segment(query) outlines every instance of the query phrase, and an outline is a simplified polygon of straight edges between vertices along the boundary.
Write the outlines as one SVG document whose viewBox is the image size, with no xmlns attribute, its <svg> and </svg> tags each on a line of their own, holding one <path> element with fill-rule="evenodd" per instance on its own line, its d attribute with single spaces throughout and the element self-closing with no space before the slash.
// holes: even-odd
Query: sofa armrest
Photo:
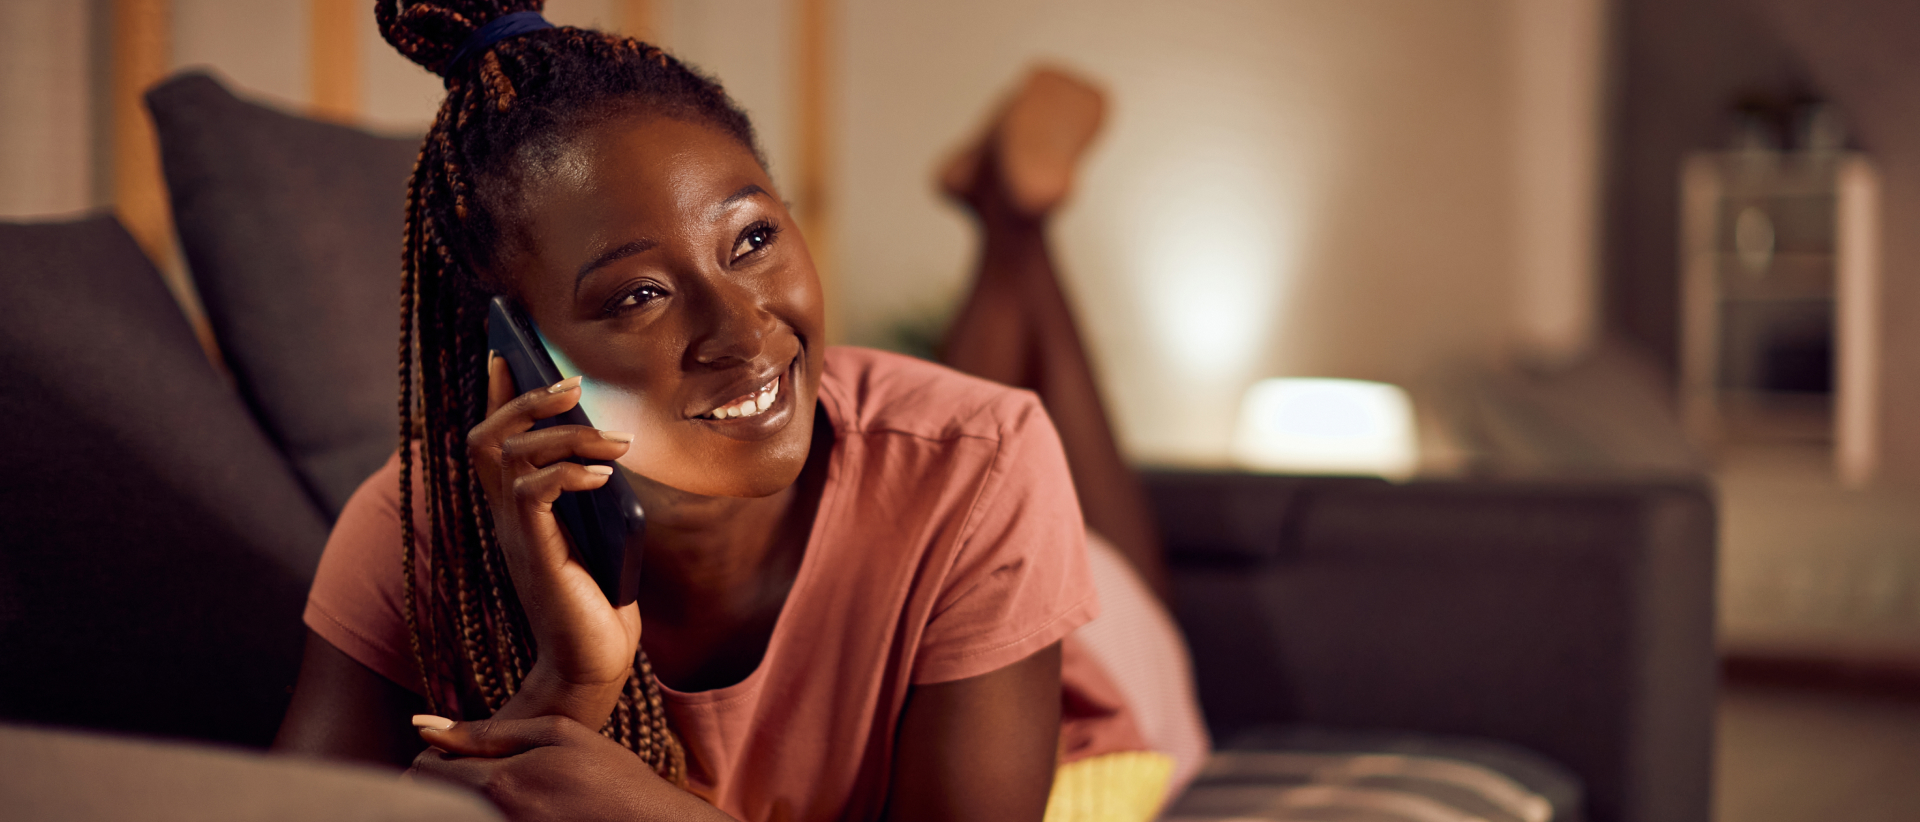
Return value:
<svg viewBox="0 0 1920 822">
<path fill-rule="evenodd" d="M 1479 736 L 1518 744 L 1565 764 L 1585 781 L 1593 820 L 1700 820 L 1708 816 L 1714 697 L 1714 509 L 1709 492 L 1698 483 L 1388 482 L 1153 471 L 1146 477 L 1167 541 L 1174 577 L 1175 609 L 1192 646 L 1200 695 L 1216 738 L 1227 740 L 1252 725 L 1277 722 Z"/>
<path fill-rule="evenodd" d="M 455 786 L 426 779 L 404 781 L 385 769 L 285 756 L 271 756 L 229 748 L 0 724 L 0 803 L 14 819 L 86 821 L 139 819 L 148 822 L 235 822 L 270 819 L 279 822 L 332 822 L 339 819 L 367 822 L 502 822 L 501 814 L 482 797 Z"/>
</svg>

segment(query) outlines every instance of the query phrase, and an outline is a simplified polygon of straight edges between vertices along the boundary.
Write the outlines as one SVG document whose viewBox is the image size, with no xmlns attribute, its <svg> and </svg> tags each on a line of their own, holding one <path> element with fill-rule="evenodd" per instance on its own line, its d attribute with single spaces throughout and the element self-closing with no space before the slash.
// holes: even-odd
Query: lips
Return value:
<svg viewBox="0 0 1920 822">
<path fill-rule="evenodd" d="M 703 413 L 691 416 L 690 421 L 707 427 L 713 431 L 736 439 L 757 440 L 784 429 L 794 416 L 795 403 L 792 399 L 797 381 L 801 358 L 796 356 L 783 371 L 769 377 L 756 377 L 743 388 L 730 389 L 739 393 L 714 405 Z"/>
<path fill-rule="evenodd" d="M 776 377 L 748 395 L 726 403 L 706 414 L 695 417 L 699 419 L 720 420 L 737 418 L 752 417 L 770 410 L 778 398 L 780 379 Z"/>
</svg>

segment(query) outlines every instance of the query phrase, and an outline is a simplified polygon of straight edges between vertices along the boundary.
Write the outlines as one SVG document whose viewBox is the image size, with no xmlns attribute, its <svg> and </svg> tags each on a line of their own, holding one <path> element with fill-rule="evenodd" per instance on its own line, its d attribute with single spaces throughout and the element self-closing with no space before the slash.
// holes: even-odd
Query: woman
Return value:
<svg viewBox="0 0 1920 822">
<path fill-rule="evenodd" d="M 821 292 L 807 249 L 761 162 L 748 121 L 718 87 L 659 50 L 625 38 L 544 24 L 533 1 L 384 0 L 376 8 L 383 35 L 405 55 L 446 78 L 448 94 L 410 181 L 400 361 L 402 449 L 351 500 L 327 546 L 310 600 L 308 653 L 277 748 L 394 764 L 480 788 L 514 819 L 1033 819 L 1046 810 L 1055 765 L 1117 756 L 1146 747 L 1114 685 L 1069 635 L 1096 611 L 1082 546 L 1085 531 L 1061 442 L 1034 396 L 899 356 L 824 347 Z M 614 608 L 575 559 L 549 508 L 560 493 L 598 488 L 615 469 L 569 459 L 615 460 L 649 515 L 641 580 L 630 604 Z M 619 399 L 608 429 L 531 426 L 580 402 L 578 379 L 514 397 L 505 367 L 486 353 L 484 302 L 497 293 L 517 302 L 594 385 Z M 991 136 L 975 168 L 1004 166 Z"/>
</svg>

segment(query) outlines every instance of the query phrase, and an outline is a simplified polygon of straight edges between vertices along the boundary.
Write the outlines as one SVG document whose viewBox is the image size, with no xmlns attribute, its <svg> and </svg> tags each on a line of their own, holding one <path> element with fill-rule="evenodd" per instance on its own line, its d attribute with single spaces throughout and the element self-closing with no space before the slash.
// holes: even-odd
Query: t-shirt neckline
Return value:
<svg viewBox="0 0 1920 822">
<path fill-rule="evenodd" d="M 818 554 L 826 548 L 821 537 L 829 517 L 837 510 L 839 498 L 838 487 L 844 483 L 837 481 L 842 470 L 842 435 L 831 411 L 834 404 L 829 397 L 828 382 L 831 369 L 823 367 L 821 386 L 815 412 L 826 415 L 828 426 L 835 433 L 830 449 L 821 495 L 796 576 L 777 617 L 761 659 L 750 673 L 737 682 L 717 688 L 698 691 L 681 691 L 673 689 L 654 677 L 655 684 L 664 700 L 683 705 L 714 705 L 747 696 L 758 691 L 776 651 L 783 647 L 782 639 L 794 617 L 792 612 L 809 588 L 820 560 Z"/>
</svg>

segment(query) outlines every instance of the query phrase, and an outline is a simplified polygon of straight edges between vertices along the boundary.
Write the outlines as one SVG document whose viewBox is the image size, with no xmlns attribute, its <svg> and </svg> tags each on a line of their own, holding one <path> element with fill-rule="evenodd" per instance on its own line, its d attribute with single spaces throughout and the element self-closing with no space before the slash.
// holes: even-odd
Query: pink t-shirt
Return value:
<svg viewBox="0 0 1920 822">
<path fill-rule="evenodd" d="M 1084 526 L 1056 432 L 1034 395 L 914 359 L 860 348 L 828 350 L 819 398 L 836 435 L 826 483 L 802 564 L 759 666 L 740 683 L 700 693 L 662 690 L 671 722 L 688 749 L 691 788 L 740 820 L 876 820 L 883 810 L 900 713 L 912 685 L 952 681 L 995 671 L 1060 640 L 1063 644 L 1062 761 L 1146 747 L 1118 690 L 1071 632 L 1098 612 L 1087 558 Z M 304 619 L 309 627 L 347 654 L 410 690 L 420 687 L 403 618 L 397 457 L 356 491 L 336 525 L 320 563 Z"/>
</svg>

